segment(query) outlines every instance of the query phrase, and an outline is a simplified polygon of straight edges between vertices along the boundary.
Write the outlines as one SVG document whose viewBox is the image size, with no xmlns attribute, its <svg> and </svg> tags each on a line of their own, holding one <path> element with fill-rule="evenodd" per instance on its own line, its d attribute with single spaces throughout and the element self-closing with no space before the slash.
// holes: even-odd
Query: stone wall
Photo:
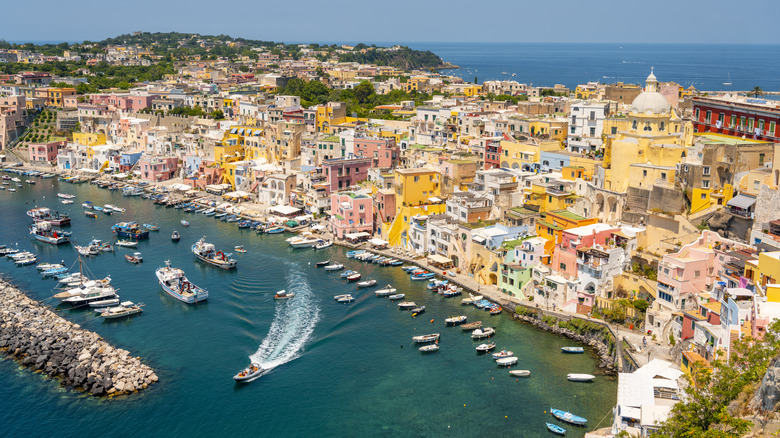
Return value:
<svg viewBox="0 0 780 438">
<path fill-rule="evenodd" d="M 114 348 L 98 335 L 57 315 L 47 307 L 32 299 L 6 281 L 0 280 L 0 350 L 18 360 L 21 364 L 44 373 L 49 376 L 59 378 L 64 385 L 86 391 L 95 396 L 124 394 L 141 390 L 159 380 L 154 371 L 124 349 Z"/>
</svg>

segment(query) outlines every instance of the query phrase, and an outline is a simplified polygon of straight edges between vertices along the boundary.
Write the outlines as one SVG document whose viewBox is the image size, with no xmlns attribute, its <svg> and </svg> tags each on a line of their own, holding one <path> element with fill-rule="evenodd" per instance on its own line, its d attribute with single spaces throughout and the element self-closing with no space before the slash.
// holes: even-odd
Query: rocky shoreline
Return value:
<svg viewBox="0 0 780 438">
<path fill-rule="evenodd" d="M 141 363 L 139 358 L 131 356 L 128 351 L 113 347 L 99 336 L 57 315 L 47 307 L 28 297 L 21 291 L 6 281 L 0 280 L 0 349 L 23 365 L 52 377 L 59 378 L 63 385 L 82 390 L 96 396 L 114 396 L 139 391 L 158 381 L 158 377 L 151 368 Z"/>
</svg>

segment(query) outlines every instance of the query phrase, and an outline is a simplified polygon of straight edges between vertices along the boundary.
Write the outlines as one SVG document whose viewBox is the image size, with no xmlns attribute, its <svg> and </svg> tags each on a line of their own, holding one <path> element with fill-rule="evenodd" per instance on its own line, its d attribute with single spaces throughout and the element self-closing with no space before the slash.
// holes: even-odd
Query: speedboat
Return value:
<svg viewBox="0 0 780 438">
<path fill-rule="evenodd" d="M 502 351 L 495 353 L 492 354 L 492 358 L 495 360 L 514 356 L 514 352 L 503 349 Z"/>
<path fill-rule="evenodd" d="M 550 408 L 551 414 L 556 418 L 562 421 L 572 424 L 580 426 L 585 426 L 587 422 L 587 419 L 575 415 L 569 412 L 564 411 L 557 409 Z"/>
<path fill-rule="evenodd" d="M 438 341 L 440 337 L 440 333 L 432 333 L 434 334 L 429 334 L 418 336 L 416 336 L 412 338 L 415 343 L 428 343 Z"/>
<path fill-rule="evenodd" d="M 546 423 L 547 428 L 552 432 L 559 435 L 563 436 L 566 434 L 566 430 L 559 426 L 555 424 L 550 423 Z"/>
<path fill-rule="evenodd" d="M 135 304 L 129 301 L 121 302 L 119 306 L 106 308 L 100 312 L 100 316 L 101 316 L 105 319 L 116 319 L 130 316 L 138 314 L 143 311 L 140 304 Z"/>
<path fill-rule="evenodd" d="M 125 254 L 124 256 L 127 262 L 134 264 L 138 264 L 142 262 L 142 259 L 140 259 L 137 257 Z"/>
<path fill-rule="evenodd" d="M 234 249 L 237 252 L 241 253 L 245 253 L 247 252 L 242 245 L 238 245 L 240 246 L 235 246 Z"/>
<path fill-rule="evenodd" d="M 516 377 L 529 377 L 530 375 L 530 370 L 512 370 L 508 372 L 510 373 L 509 374 Z"/>
<path fill-rule="evenodd" d="M 594 380 L 596 376 L 589 374 L 584 374 L 570 373 L 567 375 L 567 379 L 571 381 L 580 382 L 589 382 Z"/>
<path fill-rule="evenodd" d="M 337 295 L 333 297 L 337 302 L 342 303 L 346 303 L 354 301 L 356 299 L 350 294 L 345 294 L 341 295 Z"/>
<path fill-rule="evenodd" d="M 471 335 L 472 339 L 481 339 L 488 338 L 494 335 L 495 333 L 495 329 L 491 327 L 486 327 L 488 328 L 480 328 L 473 331 Z"/>
<path fill-rule="evenodd" d="M 374 291 L 377 297 L 381 297 L 388 296 L 393 294 L 398 290 L 390 285 L 386 285 L 385 288 Z"/>
<path fill-rule="evenodd" d="M 247 382 L 252 379 L 256 377 L 260 376 L 263 370 L 261 366 L 256 363 L 252 363 L 250 366 L 236 374 L 233 378 L 236 382 Z"/>
<path fill-rule="evenodd" d="M 426 345 L 424 345 L 417 350 L 423 353 L 434 352 L 439 350 L 439 345 L 436 343 L 432 344 Z"/>
<path fill-rule="evenodd" d="M 504 357 L 506 358 L 501 358 L 497 360 L 496 361 L 497 365 L 500 366 L 510 366 L 514 365 L 518 362 L 518 358 L 516 357 Z"/>
<path fill-rule="evenodd" d="M 179 241 L 181 237 L 177 230 L 172 231 L 171 240 L 175 242 Z"/>
<path fill-rule="evenodd" d="M 476 347 L 476 351 L 479 353 L 484 353 L 494 349 L 496 346 L 495 342 L 491 342 L 487 343 L 481 344 Z"/>
<path fill-rule="evenodd" d="M 399 300 L 404 298 L 405 296 L 405 294 L 401 293 L 400 294 L 396 294 L 388 296 L 388 299 L 391 300 Z"/>
<path fill-rule="evenodd" d="M 332 246 L 333 242 L 329 240 L 319 244 L 315 245 L 315 249 L 319 250 L 321 249 L 325 249 L 331 246 Z"/>
<path fill-rule="evenodd" d="M 63 267 L 65 266 L 59 266 L 61 267 L 52 268 L 45 270 L 42 271 L 41 274 L 44 278 L 53 277 L 68 272 L 68 268 Z"/>
<path fill-rule="evenodd" d="M 418 306 L 417 305 L 416 303 L 412 301 L 404 301 L 398 304 L 399 309 L 404 310 L 409 310 L 414 308 Z"/>
<path fill-rule="evenodd" d="M 463 315 L 459 315 L 461 316 L 452 317 L 445 319 L 445 325 L 456 325 L 464 323 L 467 319 L 467 316 Z"/>
<path fill-rule="evenodd" d="M 377 284 L 377 280 L 373 279 L 365 281 L 359 282 L 357 284 L 358 289 L 359 288 L 364 288 L 371 287 Z"/>
<path fill-rule="evenodd" d="M 582 347 L 562 347 L 561 349 L 563 353 L 575 354 L 579 354 L 584 353 L 584 348 Z"/>
<path fill-rule="evenodd" d="M 284 299 L 293 298 L 296 294 L 292 292 L 287 292 L 284 290 L 280 290 L 282 291 L 278 291 L 274 296 L 274 299 Z"/>
</svg>

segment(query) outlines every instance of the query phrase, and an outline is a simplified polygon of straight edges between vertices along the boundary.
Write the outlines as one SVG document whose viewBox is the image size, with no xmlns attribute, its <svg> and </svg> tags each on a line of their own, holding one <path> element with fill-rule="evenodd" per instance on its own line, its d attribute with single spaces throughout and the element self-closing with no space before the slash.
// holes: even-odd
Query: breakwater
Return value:
<svg viewBox="0 0 780 438">
<path fill-rule="evenodd" d="M 59 378 L 64 385 L 86 391 L 95 396 L 124 394 L 142 390 L 159 379 L 154 371 L 124 349 L 115 348 L 103 340 L 100 336 L 64 319 L 36 301 L 26 296 L 24 292 L 5 281 L 0 280 L 0 349 L 24 365 L 52 377 Z"/>
</svg>

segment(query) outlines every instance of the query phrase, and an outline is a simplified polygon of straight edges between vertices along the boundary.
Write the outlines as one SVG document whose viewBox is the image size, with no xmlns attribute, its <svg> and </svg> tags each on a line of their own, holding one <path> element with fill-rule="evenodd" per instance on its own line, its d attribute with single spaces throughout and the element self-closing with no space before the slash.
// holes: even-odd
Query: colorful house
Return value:
<svg viewBox="0 0 780 438">
<path fill-rule="evenodd" d="M 66 146 L 67 142 L 65 139 L 61 141 L 57 141 L 46 143 L 32 143 L 28 145 L 29 158 L 30 162 L 45 163 L 51 163 L 56 161 L 59 151 Z"/>
<path fill-rule="evenodd" d="M 599 219 L 593 218 L 589 219 L 570 212 L 566 210 L 558 210 L 556 211 L 550 211 L 545 213 L 542 218 L 536 221 L 536 235 L 546 239 L 545 252 L 547 256 L 552 257 L 555 245 L 561 243 L 562 239 L 563 231 L 574 228 L 597 223 Z"/>
<path fill-rule="evenodd" d="M 331 212 L 330 222 L 331 230 L 336 237 L 343 238 L 345 234 L 364 232 L 373 233 L 373 199 L 369 196 L 352 192 L 339 192 L 331 194 Z"/>
</svg>

